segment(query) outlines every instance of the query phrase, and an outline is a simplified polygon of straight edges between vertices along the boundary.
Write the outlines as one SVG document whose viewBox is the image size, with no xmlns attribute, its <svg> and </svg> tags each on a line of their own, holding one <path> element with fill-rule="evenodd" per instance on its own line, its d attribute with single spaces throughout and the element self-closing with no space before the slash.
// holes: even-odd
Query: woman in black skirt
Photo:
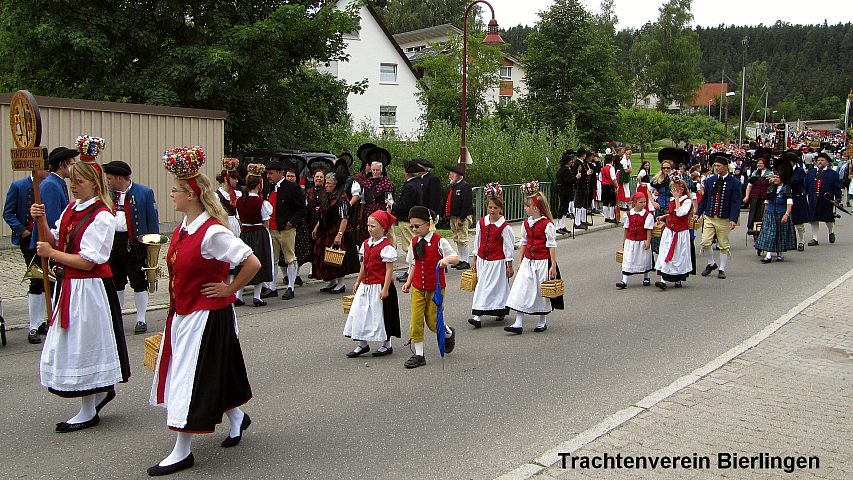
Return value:
<svg viewBox="0 0 853 480">
<path fill-rule="evenodd" d="M 172 236 L 167 257 L 170 278 L 169 285 L 170 302 L 168 315 L 155 368 L 150 403 L 167 409 L 167 427 L 177 432 L 177 439 L 171 454 L 147 470 L 150 476 L 167 475 L 193 466 L 194 458 L 191 452 L 192 434 L 212 433 L 225 413 L 231 422 L 229 436 L 222 442 L 221 447 L 233 447 L 239 443 L 243 432 L 251 423 L 251 418 L 240 409 L 252 396 L 238 335 L 232 297 L 260 270 L 260 263 L 249 248 L 228 229 L 227 215 L 217 198 L 210 181 L 198 172 L 204 161 L 204 153 L 200 146 L 168 150 L 162 159 L 167 169 L 176 176 L 171 195 L 176 210 L 187 214 Z M 231 263 L 241 267 L 231 284 L 225 283 Z"/>
<path fill-rule="evenodd" d="M 343 293 L 346 289 L 343 277 L 348 274 L 358 272 L 360 268 L 355 240 L 355 230 L 349 219 L 349 211 L 350 207 L 347 196 L 339 184 L 335 174 L 330 173 L 325 176 L 325 195 L 318 206 L 318 222 L 312 232 L 312 237 L 315 241 L 313 249 L 314 261 L 312 268 L 314 277 L 330 283 L 320 291 L 336 294 Z M 328 246 L 342 249 L 346 252 L 342 263 L 339 267 L 325 263 L 325 250 Z"/>
<path fill-rule="evenodd" d="M 253 295 L 253 304 L 256 307 L 264 306 L 268 303 L 261 298 L 262 287 L 265 282 L 271 282 L 273 266 L 271 237 L 267 227 L 274 207 L 260 195 L 262 188 L 262 178 L 265 168 L 263 164 L 250 164 L 247 168 L 248 172 L 246 179 L 246 193 L 238 199 L 236 207 L 242 223 L 240 237 L 252 250 L 261 263 L 261 268 L 247 284 L 254 286 Z M 241 289 L 238 294 L 242 293 Z"/>
</svg>

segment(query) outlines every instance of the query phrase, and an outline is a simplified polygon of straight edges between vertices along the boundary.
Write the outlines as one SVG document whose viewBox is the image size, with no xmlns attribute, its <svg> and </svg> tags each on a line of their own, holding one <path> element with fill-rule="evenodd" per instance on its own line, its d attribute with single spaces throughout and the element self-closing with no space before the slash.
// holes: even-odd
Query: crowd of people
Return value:
<svg viewBox="0 0 853 480">
<path fill-rule="evenodd" d="M 521 185 L 527 217 L 521 225 L 518 258 L 515 262 L 515 234 L 503 214 L 505 188 L 496 182 L 485 185 L 486 214 L 473 223 L 473 194 L 462 167 L 447 167 L 450 186 L 445 195 L 432 163 L 424 158 L 403 162 L 405 181 L 396 192 L 385 170 L 392 160 L 386 149 L 367 143 L 356 151 L 362 166 L 352 175 L 353 157 L 349 154 L 304 165 L 273 160 L 265 164 L 248 163 L 240 176 L 238 159 L 225 158 L 214 183 L 199 171 L 206 160 L 202 147 L 175 148 L 164 153 L 163 165 L 175 178 L 170 194 L 175 210 L 185 215 L 171 236 L 166 257 L 169 274 L 169 310 L 155 365 L 149 403 L 166 408 L 166 426 L 177 433 L 173 451 L 147 471 L 152 476 L 167 475 L 193 466 L 192 435 L 212 432 L 225 415 L 229 420 L 229 434 L 221 444 L 225 449 L 237 445 L 252 419 L 241 408 L 252 396 L 238 334 L 235 307 L 244 305 L 243 287 L 252 286 L 252 305 L 262 307 L 278 293 L 278 269 L 283 269 L 283 300 L 294 299 L 302 265 L 310 264 L 309 276 L 327 282 L 319 291 L 337 295 L 346 291 L 345 276 L 355 274 L 352 303 L 341 334 L 357 343 L 346 357 L 392 355 L 392 337 L 403 338 L 396 279 L 410 296 L 409 339 L 412 355 L 403 364 L 408 370 L 425 366 L 425 328 L 438 335 L 441 355 L 455 351 L 458 333 L 440 314 L 448 266 L 476 274 L 469 324 L 477 330 L 487 315 L 501 321 L 514 312 L 514 322 L 503 329 L 511 335 L 523 335 L 526 315 L 537 319 L 533 333 L 547 332 L 550 312 L 565 308 L 562 294 L 543 295 L 543 282 L 561 279 L 556 249 L 558 236 L 570 233 L 566 227 L 588 229 L 592 212 L 600 212 L 608 223 L 622 224 L 621 276 L 616 288 L 627 289 L 631 275 L 643 275 L 643 286 L 651 285 L 676 288 L 697 272 L 698 254 L 708 260 L 700 274 L 725 279 L 730 257 L 730 232 L 739 226 L 741 208 L 748 208 L 747 228 L 762 263 L 784 260 L 786 252 L 820 244 L 819 223 L 825 223 L 828 243 L 835 243 L 834 222 L 842 201 L 842 186 L 849 185 L 849 157 L 831 169 L 832 156 L 820 151 L 810 168 L 796 149 L 774 154 L 770 148 L 710 150 L 701 155 L 678 147 L 661 149 L 658 173 L 645 161 L 634 174 L 630 150 L 568 151 L 562 156 L 555 186 L 560 204 L 556 218 L 537 180 Z M 74 417 L 56 424 L 56 432 L 67 433 L 97 426 L 102 409 L 116 397 L 116 384 L 129 381 L 130 368 L 121 315 L 127 283 L 132 287 L 137 312 L 134 333 L 147 332 L 145 316 L 150 279 L 146 275 L 144 236 L 159 233 L 158 213 L 151 189 L 132 180 L 131 166 L 119 160 L 100 165 L 96 159 L 107 144 L 102 138 L 79 136 L 76 149 L 60 147 L 50 152 L 47 172 L 39 172 L 41 203 L 34 203 L 32 177 L 14 182 L 8 192 L 3 214 L 28 266 L 48 258 L 55 266 L 54 307 L 45 324 L 44 282 L 34 278 L 29 287 L 30 343 L 44 343 L 40 364 L 41 384 L 60 397 L 80 399 L 80 410 Z M 406 271 L 395 278 L 393 272 L 400 249 L 405 256 Z M 434 227 L 441 218 L 449 221 L 451 236 L 445 239 Z M 38 238 L 38 223 L 48 226 L 48 238 Z M 805 224 L 810 223 L 812 239 L 806 241 Z M 67 192 L 65 179 L 70 179 L 73 202 Z M 370 342 L 382 344 L 371 352 Z"/>
</svg>

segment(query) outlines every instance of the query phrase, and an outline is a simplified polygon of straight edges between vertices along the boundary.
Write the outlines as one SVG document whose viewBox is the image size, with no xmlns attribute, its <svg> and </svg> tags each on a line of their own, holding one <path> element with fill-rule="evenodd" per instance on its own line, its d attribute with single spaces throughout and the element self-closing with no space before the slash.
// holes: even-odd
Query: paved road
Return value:
<svg viewBox="0 0 853 480">
<path fill-rule="evenodd" d="M 427 345 L 427 366 L 409 372 L 401 364 L 410 355 L 398 340 L 394 356 L 352 360 L 343 356 L 353 345 L 341 336 L 343 321 L 339 298 L 316 292 L 316 286 L 297 289 L 297 300 L 287 303 L 277 300 L 261 310 L 245 306 L 239 310 L 240 331 L 255 396 L 246 409 L 255 420 L 239 447 L 226 451 L 217 444 L 228 434 L 223 425 L 216 434 L 197 437 L 194 447 L 196 466 L 181 477 L 304 478 L 419 478 L 488 479 L 516 467 L 719 355 L 853 267 L 853 258 L 847 253 L 853 228 L 842 222 L 837 243 L 788 254 L 787 262 L 763 266 L 743 242 L 743 228 L 735 232 L 735 257 L 729 267 L 729 279 L 692 277 L 683 289 L 663 291 L 635 284 L 622 292 L 613 288 L 620 274 L 612 255 L 621 241 L 619 230 L 611 229 L 560 242 L 557 256 L 568 284 L 567 311 L 553 315 L 545 334 L 532 333 L 532 319 L 522 336 L 510 337 L 488 319 L 479 331 L 466 325 L 472 295 L 456 290 L 459 273 L 451 272 L 446 319 L 460 331 L 456 349 L 441 368 L 435 345 Z M 77 403 L 50 395 L 37 382 L 38 347 L 16 341 L 0 351 L 0 382 L 8 388 L 0 403 L 0 428 L 5 435 L 0 447 L 4 476 L 36 478 L 73 474 L 79 477 L 139 477 L 170 450 L 175 437 L 164 426 L 164 413 L 146 404 L 152 375 L 141 367 L 142 337 L 130 336 L 129 345 L 136 367 L 130 383 L 119 388 L 119 396 L 103 413 L 100 427 L 65 436 L 53 432 L 53 423 L 72 417 Z M 150 313 L 152 325 L 162 327 L 164 311 Z M 402 295 L 403 318 L 408 318 L 408 299 Z"/>
</svg>

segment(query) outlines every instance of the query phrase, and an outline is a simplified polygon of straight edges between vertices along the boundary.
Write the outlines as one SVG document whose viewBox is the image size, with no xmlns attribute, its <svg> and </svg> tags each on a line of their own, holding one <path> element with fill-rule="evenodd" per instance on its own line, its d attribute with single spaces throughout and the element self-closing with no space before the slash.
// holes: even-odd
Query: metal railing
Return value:
<svg viewBox="0 0 853 480">
<path fill-rule="evenodd" d="M 502 185 L 504 202 L 504 217 L 509 222 L 522 221 L 527 217 L 524 207 L 524 195 L 520 189 L 521 184 L 509 184 L 507 185 Z M 473 187 L 472 191 L 474 203 L 474 208 L 473 221 L 476 222 L 482 217 L 486 215 L 486 208 L 487 202 L 484 194 L 483 187 Z M 552 184 L 549 182 L 540 182 L 540 189 L 545 197 L 551 202 L 551 192 Z M 551 207 L 553 213 L 557 206 L 552 204 Z"/>
</svg>

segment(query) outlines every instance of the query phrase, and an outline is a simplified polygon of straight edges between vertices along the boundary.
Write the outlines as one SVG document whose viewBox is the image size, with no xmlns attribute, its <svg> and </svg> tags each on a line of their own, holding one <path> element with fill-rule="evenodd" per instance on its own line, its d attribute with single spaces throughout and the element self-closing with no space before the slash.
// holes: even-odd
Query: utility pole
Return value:
<svg viewBox="0 0 853 480">
<path fill-rule="evenodd" d="M 738 137 L 738 149 L 743 143 L 743 137 L 746 94 L 746 72 L 747 66 L 746 62 L 747 56 L 748 36 L 745 36 L 742 41 L 743 49 L 743 59 L 742 82 L 741 100 L 740 117 Z"/>
<path fill-rule="evenodd" d="M 719 121 L 721 122 L 723 121 L 722 110 L 723 100 L 723 96 L 728 90 L 727 86 L 726 85 L 725 92 L 721 92 L 720 103 L 719 117 Z M 722 68 L 721 79 L 721 87 L 725 84 L 725 80 L 724 67 Z"/>
<path fill-rule="evenodd" d="M 769 95 L 769 87 L 766 83 L 765 85 L 766 93 L 765 100 L 764 119 L 763 123 L 766 124 L 767 122 L 767 114 Z"/>
</svg>

